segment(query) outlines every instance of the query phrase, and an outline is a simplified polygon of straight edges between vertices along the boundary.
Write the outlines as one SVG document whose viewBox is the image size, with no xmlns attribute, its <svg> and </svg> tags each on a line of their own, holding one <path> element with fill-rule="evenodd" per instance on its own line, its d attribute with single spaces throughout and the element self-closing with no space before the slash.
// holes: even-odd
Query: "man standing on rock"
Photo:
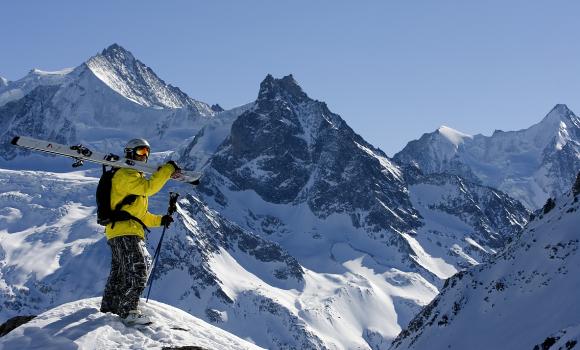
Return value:
<svg viewBox="0 0 580 350">
<path fill-rule="evenodd" d="M 170 215 L 156 215 L 148 212 L 148 197 L 160 191 L 167 181 L 172 177 L 178 176 L 180 169 L 171 161 L 161 167 L 148 179 L 144 177 L 143 173 L 133 169 L 123 168 L 116 170 L 111 181 L 110 207 L 114 214 L 112 221 L 106 227 L 105 232 L 112 254 L 111 269 L 104 292 L 100 312 L 111 312 L 118 315 L 126 325 L 143 324 L 148 324 L 152 321 L 145 315 L 141 314 L 138 308 L 139 299 L 145 287 L 147 281 L 150 258 L 145 245 L 145 230 L 149 231 L 147 227 L 169 226 L 173 220 Z M 132 139 L 125 147 L 125 158 L 147 162 L 150 152 L 150 145 L 145 139 Z"/>
</svg>

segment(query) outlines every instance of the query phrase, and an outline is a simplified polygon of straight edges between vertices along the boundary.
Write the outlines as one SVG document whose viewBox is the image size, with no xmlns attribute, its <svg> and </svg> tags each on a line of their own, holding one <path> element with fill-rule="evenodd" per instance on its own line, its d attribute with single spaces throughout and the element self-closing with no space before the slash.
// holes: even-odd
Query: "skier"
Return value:
<svg viewBox="0 0 580 350">
<path fill-rule="evenodd" d="M 169 226 L 173 221 L 170 215 L 156 215 L 148 212 L 148 197 L 158 192 L 170 178 L 179 177 L 180 169 L 172 160 L 162 166 L 148 179 L 139 171 L 127 168 L 118 169 L 114 174 L 111 181 L 111 194 L 110 201 L 111 207 L 118 211 L 122 208 L 127 216 L 106 226 L 105 232 L 112 254 L 111 269 L 104 292 L 100 312 L 111 312 L 118 315 L 126 325 L 136 325 L 150 324 L 151 320 L 145 315 L 141 314 L 138 308 L 139 298 L 145 287 L 150 263 L 150 257 L 146 249 L 144 231 L 149 227 Z M 145 139 L 132 139 L 125 145 L 125 158 L 147 162 L 150 152 L 150 145 Z"/>
</svg>

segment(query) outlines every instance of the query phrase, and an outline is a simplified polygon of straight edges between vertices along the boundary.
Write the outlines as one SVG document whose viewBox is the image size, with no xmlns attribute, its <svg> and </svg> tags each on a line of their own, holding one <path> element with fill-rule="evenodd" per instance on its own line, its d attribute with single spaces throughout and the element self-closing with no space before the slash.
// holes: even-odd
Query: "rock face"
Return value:
<svg viewBox="0 0 580 350">
<path fill-rule="evenodd" d="M 580 166 L 580 119 L 564 105 L 556 105 L 541 122 L 527 129 L 507 132 L 497 131 L 490 137 L 481 135 L 469 136 L 443 126 L 433 133 L 424 135 L 418 140 L 412 141 L 393 158 L 401 164 L 413 164 L 426 173 L 439 173 L 444 172 L 459 175 L 474 182 L 478 182 L 502 190 L 523 203 L 530 209 L 536 209 L 542 206 L 548 197 L 552 197 L 569 189 L 576 173 Z"/>
<path fill-rule="evenodd" d="M 580 338 L 580 320 L 577 300 L 573 296 L 580 286 L 578 275 L 580 238 L 578 227 L 580 223 L 580 198 L 572 190 L 554 200 L 554 206 L 546 207 L 536 213 L 534 218 L 519 236 L 488 263 L 459 273 L 447 281 L 440 295 L 419 313 L 393 343 L 392 349 L 468 348 L 473 349 L 547 349 L 557 343 L 563 348 L 572 349 Z"/>
<path fill-rule="evenodd" d="M 253 190 L 265 201 L 276 204 L 294 204 L 307 203 L 312 212 L 323 218 L 333 213 L 344 213 L 351 215 L 353 226 L 367 228 L 375 232 L 392 227 L 399 230 L 412 230 L 421 225 L 405 194 L 405 186 L 401 172 L 382 152 L 366 142 L 358 135 L 337 115 L 332 113 L 324 103 L 310 99 L 290 75 L 278 80 L 269 75 L 261 84 L 258 98 L 253 109 L 243 114 L 233 123 L 230 135 L 211 160 L 211 167 L 229 180 L 236 191 Z M 398 207 L 411 208 L 407 211 L 396 212 Z M 385 210 L 385 206 L 391 207 L 393 211 Z"/>
<path fill-rule="evenodd" d="M 434 251 L 438 251 L 437 256 L 443 256 L 447 255 L 446 260 L 461 268 L 466 268 L 485 261 L 505 245 L 507 241 L 519 233 L 528 221 L 527 211 L 522 204 L 500 191 L 470 182 L 456 175 L 440 174 L 416 174 L 409 176 L 409 188 L 412 204 L 419 212 L 426 222 L 426 226 L 421 227 L 415 237 L 425 248 L 430 247 Z"/>
<path fill-rule="evenodd" d="M 175 160 L 185 168 L 195 170 L 202 170 L 207 166 L 210 159 L 224 140 L 230 135 L 232 125 L 237 118 L 239 116 L 248 110 L 253 108 L 254 103 L 247 104 L 227 111 L 220 112 L 219 117 L 210 120 L 190 139 L 180 145 L 171 156 L 173 160 Z"/>
<path fill-rule="evenodd" d="M 457 217 L 478 232 L 477 241 L 492 248 L 502 246 L 504 238 L 521 230 L 526 221 L 527 213 L 523 207 L 501 192 L 453 176 L 439 175 L 425 175 L 413 168 L 401 168 L 390 161 L 387 156 L 355 134 L 338 115 L 332 113 L 324 103 L 310 99 L 290 75 L 278 80 L 268 75 L 261 85 L 257 100 L 252 108 L 239 116 L 231 126 L 231 134 L 227 136 L 210 161 L 201 190 L 208 198 L 222 207 L 224 215 L 231 211 L 227 192 L 253 191 L 266 203 L 294 208 L 304 205 L 319 219 L 324 220 L 336 214 L 348 217 L 352 230 L 363 229 L 371 239 L 398 247 L 408 253 L 408 243 L 399 233 L 415 233 L 428 225 L 411 199 L 429 195 L 425 193 L 413 196 L 413 185 L 418 190 L 421 184 L 439 188 L 446 187 L 451 191 L 465 193 L 468 186 L 470 193 L 450 203 L 449 198 L 440 198 L 438 206 L 426 209 L 436 209 Z M 233 220 L 249 223 L 248 228 L 255 230 L 268 224 L 261 223 L 260 214 L 250 209 L 249 218 Z M 284 219 L 263 213 L 262 217 L 280 226 Z M 268 236 L 272 228 L 266 228 L 263 233 Z M 180 160 L 187 162 L 188 157 L 186 153 Z M 245 208 L 236 208 L 237 213 Z M 464 207 L 471 210 L 462 211 Z"/>
<path fill-rule="evenodd" d="M 51 105 L 44 102 L 51 100 L 59 89 L 58 86 L 38 86 L 19 101 L 10 103 L 0 108 L 0 125 L 3 131 L 1 138 L 3 142 L 1 147 L 3 150 L 2 158 L 9 160 L 13 159 L 19 154 L 23 154 L 23 151 L 11 146 L 8 141 L 10 137 L 18 135 L 33 135 L 39 138 L 51 140 L 61 143 L 66 143 L 77 138 L 76 131 L 76 127 L 72 121 L 66 117 L 61 118 Z"/>
<path fill-rule="evenodd" d="M 167 84 L 162 80 L 148 67 L 138 60 L 128 51 L 116 43 L 101 51 L 102 53 L 89 59 L 85 64 L 91 71 L 96 76 L 108 86 L 123 96 L 145 107 L 178 108 L 191 107 L 204 115 L 212 115 L 213 109 L 204 103 L 194 100 L 177 88 Z"/>
<path fill-rule="evenodd" d="M 10 319 L 0 325 L 0 337 L 2 337 L 9 333 L 9 332 L 22 325 L 25 324 L 36 317 L 35 315 L 30 315 L 26 316 L 17 316 Z"/>
</svg>

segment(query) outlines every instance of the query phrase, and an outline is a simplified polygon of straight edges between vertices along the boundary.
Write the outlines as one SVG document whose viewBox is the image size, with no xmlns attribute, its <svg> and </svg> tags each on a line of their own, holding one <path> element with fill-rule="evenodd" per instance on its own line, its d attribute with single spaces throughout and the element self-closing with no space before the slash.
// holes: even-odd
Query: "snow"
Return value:
<svg viewBox="0 0 580 350">
<path fill-rule="evenodd" d="M 454 266 L 449 264 L 444 260 L 440 258 L 435 258 L 426 252 L 418 241 L 409 235 L 405 233 L 400 233 L 407 241 L 410 245 L 414 252 L 413 258 L 422 266 L 434 274 L 441 279 L 446 279 L 450 277 L 455 274 L 457 270 Z"/>
<path fill-rule="evenodd" d="M 579 269 L 580 263 L 579 227 L 580 223 L 580 201 L 569 193 L 556 199 L 556 207 L 546 214 L 542 214 L 529 224 L 521 235 L 492 259 L 489 263 L 472 268 L 460 276 L 454 277 L 433 303 L 429 312 L 419 315 L 413 329 L 395 344 L 394 348 L 419 350 L 424 349 L 519 349 L 548 348 L 540 346 L 551 337 L 564 347 L 553 346 L 549 348 L 571 348 L 564 345 L 569 341 L 579 342 L 580 316 L 576 291 L 580 289 Z"/>
<path fill-rule="evenodd" d="M 0 339 L 0 349 L 5 350 L 37 349 L 50 350 L 85 349 L 160 349 L 164 347 L 197 346 L 206 349 L 238 350 L 245 349 L 261 349 L 260 347 L 243 340 L 171 306 L 151 300 L 147 304 L 143 298 L 140 303 L 141 311 L 152 319 L 154 325 L 137 327 L 126 327 L 115 314 L 99 312 L 101 298 L 91 298 L 65 304 L 43 313 L 24 325 L 19 327 Z"/>
<path fill-rule="evenodd" d="M 580 118 L 576 116 L 564 105 L 557 105 L 538 123 L 526 129 L 515 131 L 497 131 L 491 136 L 477 135 L 471 136 L 442 125 L 435 133 L 425 135 L 419 140 L 410 142 L 405 149 L 394 157 L 404 162 L 417 164 L 422 171 L 428 173 L 438 173 L 445 172 L 467 177 L 503 191 L 522 202 L 528 209 L 533 210 L 541 207 L 548 197 L 566 192 L 575 174 L 574 169 L 580 158 Z M 565 149 L 573 155 L 562 154 Z"/>
<path fill-rule="evenodd" d="M 478 243 L 476 241 L 469 237 L 465 237 L 465 241 L 471 245 L 474 246 L 479 249 L 486 252 L 488 251 L 487 249 L 483 247 Z"/>
<path fill-rule="evenodd" d="M 441 126 L 438 130 L 438 132 L 442 135 L 450 142 L 456 147 L 459 147 L 463 142 L 464 144 L 465 139 L 471 139 L 474 137 L 472 136 L 458 131 L 446 126 Z"/>
<path fill-rule="evenodd" d="M 250 172 L 252 178 L 259 179 L 264 179 L 272 177 L 276 175 L 275 173 L 270 171 L 266 171 L 262 169 L 262 164 L 274 158 L 273 156 L 263 155 L 251 160 L 245 163 L 238 171 L 242 174 Z"/>
<path fill-rule="evenodd" d="M 30 72 L 37 75 L 45 76 L 54 75 L 66 75 L 70 73 L 75 69 L 73 68 L 67 68 L 55 71 L 45 71 L 35 68 Z"/>
<path fill-rule="evenodd" d="M 37 172 L 20 172 L 0 169 L 0 177 L 3 181 L 7 178 L 12 179 L 10 186 L 5 183 L 0 191 L 0 201 L 4 205 L 3 214 L 0 218 L 3 227 L 0 231 L 0 238 L 6 266 L 12 266 L 12 273 L 21 271 L 25 274 L 14 278 L 15 285 L 23 284 L 27 278 L 27 274 L 33 274 L 40 279 L 50 274 L 60 267 L 59 260 L 59 252 L 70 249 L 73 255 L 82 251 L 82 246 L 97 241 L 101 236 L 90 236 L 85 239 L 67 243 L 69 235 L 73 235 L 73 225 L 78 227 L 81 222 L 90 218 L 94 215 L 94 207 L 73 201 L 61 203 L 54 203 L 46 189 L 38 179 L 52 174 Z M 73 188 L 88 185 L 96 185 L 97 179 L 84 177 L 78 174 L 54 174 L 52 188 L 67 187 L 72 193 L 76 192 Z M 25 192 L 35 193 L 34 196 Z M 22 217 L 23 221 L 15 220 Z"/>
<path fill-rule="evenodd" d="M 99 79 L 112 89 L 129 100 L 140 105 L 156 109 L 171 108 L 182 108 L 190 105 L 194 106 L 207 115 L 213 115 L 215 114 L 209 105 L 192 99 L 176 88 L 166 84 L 160 79 L 146 66 L 135 58 L 131 53 L 116 45 L 112 45 L 101 54 L 94 56 L 87 61 L 86 65 L 92 72 Z"/>
<path fill-rule="evenodd" d="M 56 71 L 44 71 L 37 69 L 33 69 L 23 78 L 16 81 L 10 82 L 10 84 L 4 84 L 0 83 L 0 106 L 2 106 L 9 102 L 17 100 L 21 98 L 39 86 L 54 85 L 59 85 L 67 81 L 74 69 L 72 68 L 67 68 Z"/>
<path fill-rule="evenodd" d="M 2 239 L 2 247 L 5 253 L 5 262 L 9 265 L 15 266 L 29 273 L 35 274 L 36 278 L 41 279 L 52 273 L 60 267 L 57 252 L 68 248 L 72 248 L 71 252 L 76 255 L 83 250 L 76 249 L 74 245 L 64 243 L 70 231 L 71 224 L 82 218 L 87 217 L 94 213 L 94 208 L 81 206 L 79 203 L 70 203 L 61 208 L 67 215 L 57 221 L 52 225 L 43 225 L 31 228 L 18 232 L 12 232 L 8 234 L 4 231 L 0 231 L 0 236 Z M 44 242 L 30 242 L 30 236 L 34 236 L 43 231 L 50 232 L 54 235 L 55 242 L 49 246 Z M 12 207 L 11 209 L 17 212 L 18 216 L 22 217 L 21 211 Z M 38 248 L 42 245 L 42 250 Z"/>
<path fill-rule="evenodd" d="M 21 112 L 16 118 L 11 114 L 2 116 L 11 122 L 5 126 L 7 135 L 14 134 L 34 136 L 45 138 L 49 135 L 61 137 L 61 143 L 74 143 L 81 142 L 105 152 L 119 153 L 124 143 L 129 139 L 139 137 L 147 138 L 156 151 L 174 151 L 183 141 L 196 135 L 216 114 L 207 104 L 192 99 L 176 88 L 164 83 L 154 72 L 137 60 L 111 60 L 100 54 L 75 68 L 52 72 L 33 70 L 25 77 L 0 88 L 0 106 L 28 95 L 31 99 L 30 103 L 25 104 L 19 100 Z M 33 97 L 29 94 L 38 86 L 54 86 L 49 90 L 43 90 Z M 35 118 L 34 135 L 30 134 L 28 118 Z M 36 117 L 39 110 L 46 110 L 48 105 L 50 112 Z M 102 73 L 101 80 L 90 68 Z M 19 157 L 15 160 L 23 164 L 28 163 Z M 9 165 L 5 167 L 15 168 Z"/>
<path fill-rule="evenodd" d="M 395 336 L 402 329 L 397 325 L 405 320 L 398 320 L 398 311 L 409 318 L 412 313 L 408 311 L 400 312 L 404 306 L 397 301 L 401 299 L 415 301 L 424 305 L 436 291 L 435 287 L 424 282 L 420 276 L 406 273 L 393 269 L 381 274 L 374 270 L 364 266 L 365 254 L 346 262 L 342 265 L 349 271 L 346 275 L 319 273 L 306 269 L 304 286 L 302 290 L 291 289 L 287 290 L 272 287 L 240 266 L 226 251 L 221 250 L 219 255 L 215 256 L 211 263 L 213 271 L 217 273 L 228 296 L 235 300 L 249 291 L 264 295 L 282 305 L 293 314 L 305 320 L 306 327 L 310 328 L 329 345 L 333 349 L 350 349 L 357 348 L 366 349 L 368 345 L 361 337 L 367 329 L 373 329 L 387 339 Z M 389 280 L 395 276 L 402 281 L 410 281 L 397 286 L 391 285 Z M 341 254 L 339 249 L 346 249 L 345 253 L 351 249 L 346 246 L 334 250 L 336 255 Z M 254 338 L 255 342 L 262 343 L 264 339 Z M 255 320 L 254 325 L 263 321 Z"/>
<path fill-rule="evenodd" d="M 387 158 L 377 154 L 372 150 L 356 142 L 355 143 L 359 148 L 372 157 L 377 159 L 383 168 L 389 173 L 397 180 L 402 181 L 402 173 L 400 169 Z"/>
<path fill-rule="evenodd" d="M 229 202 L 228 207 L 220 209 L 220 213 L 235 222 L 246 222 L 245 213 L 234 209 L 242 206 L 258 216 L 272 216 L 292 225 L 282 227 L 267 239 L 278 242 L 294 257 L 298 259 L 305 271 L 304 286 L 280 288 L 250 272 L 258 269 L 223 251 L 211 260 L 212 271 L 216 272 L 226 293 L 234 300 L 250 292 L 266 296 L 284 306 L 286 310 L 305 322 L 304 326 L 322 339 L 332 349 L 368 349 L 364 335 L 372 334 L 386 344 L 388 339 L 392 339 L 413 316 L 421 305 L 425 305 L 437 292 L 437 288 L 419 274 L 410 271 L 390 256 L 400 256 L 387 246 L 372 240 L 361 230 L 353 229 L 349 216 L 333 214 L 323 220 L 314 216 L 307 205 L 292 205 L 265 203 L 254 191 L 225 192 Z M 422 254 L 423 261 L 428 261 L 441 271 L 439 275 L 447 277 L 454 272 L 440 259 Z M 233 316 L 229 315 L 229 325 L 227 329 L 238 335 L 247 333 Z M 254 335 L 254 340 L 259 344 L 264 344 L 265 339 L 258 338 Z M 263 321 L 255 320 L 256 325 Z"/>
</svg>

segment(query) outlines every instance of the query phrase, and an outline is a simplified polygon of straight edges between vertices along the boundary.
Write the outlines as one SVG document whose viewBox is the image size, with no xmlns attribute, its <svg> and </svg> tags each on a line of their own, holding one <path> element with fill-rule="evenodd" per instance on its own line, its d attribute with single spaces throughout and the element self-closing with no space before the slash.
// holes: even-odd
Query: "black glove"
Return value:
<svg viewBox="0 0 580 350">
<path fill-rule="evenodd" d="M 172 160 L 168 161 L 167 164 L 169 164 L 173 166 L 176 172 L 177 171 L 183 170 Z"/>
<path fill-rule="evenodd" d="M 164 215 L 161 219 L 161 226 L 168 228 L 173 221 L 174 223 L 174 219 L 169 215 Z"/>
</svg>

